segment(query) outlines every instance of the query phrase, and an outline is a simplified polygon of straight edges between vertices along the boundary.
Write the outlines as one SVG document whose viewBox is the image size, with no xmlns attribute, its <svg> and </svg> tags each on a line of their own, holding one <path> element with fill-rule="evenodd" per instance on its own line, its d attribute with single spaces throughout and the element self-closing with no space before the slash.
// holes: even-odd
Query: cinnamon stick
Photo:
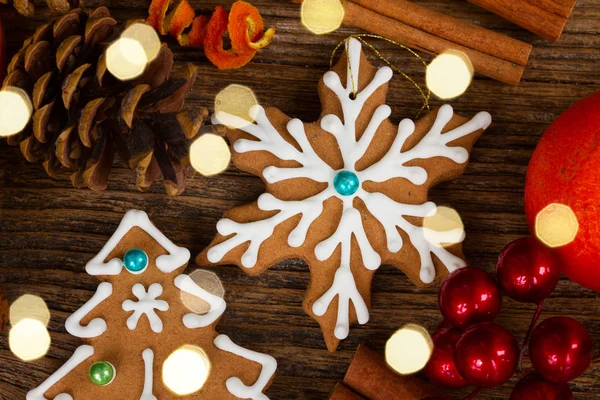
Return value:
<svg viewBox="0 0 600 400">
<path fill-rule="evenodd" d="M 394 40 L 414 49 L 418 49 L 431 54 L 438 54 L 451 49 L 460 51 L 468 56 L 476 71 L 489 77 L 514 86 L 518 85 L 525 70 L 524 66 L 453 42 L 416 28 L 368 9 L 356 3 L 348 1 L 344 3 L 345 7 L 344 25 L 358 28 Z M 532 47 L 527 45 L 527 58 Z"/>
<path fill-rule="evenodd" d="M 337 383 L 330 395 L 329 400 L 366 400 L 365 398 L 354 392 L 350 389 L 341 383 Z"/>
<path fill-rule="evenodd" d="M 469 0 L 470 2 L 478 5 L 544 38 L 553 41 L 557 41 L 560 37 L 577 1 L 575 0 Z"/>
<path fill-rule="evenodd" d="M 346 386 L 370 400 L 420 400 L 428 396 L 437 396 L 441 398 L 448 398 L 433 385 L 415 376 L 402 376 L 398 375 L 388 368 L 384 358 L 374 351 L 363 345 L 359 345 L 353 360 L 345 376 L 343 381 Z"/>
<path fill-rule="evenodd" d="M 490 30 L 460 20 L 405 0 L 348 0 L 382 15 L 394 19 L 412 27 L 463 46 L 522 66 L 526 66 L 531 49 L 531 45 Z"/>
</svg>

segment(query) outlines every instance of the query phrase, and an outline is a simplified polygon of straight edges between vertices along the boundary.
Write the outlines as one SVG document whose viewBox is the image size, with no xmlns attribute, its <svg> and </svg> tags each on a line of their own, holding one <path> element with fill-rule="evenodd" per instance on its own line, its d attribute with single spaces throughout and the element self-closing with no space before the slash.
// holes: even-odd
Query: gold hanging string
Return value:
<svg viewBox="0 0 600 400">
<path fill-rule="evenodd" d="M 393 70 L 398 73 L 415 86 L 419 91 L 423 99 L 423 104 L 416 117 L 420 115 L 423 110 L 429 110 L 430 108 L 429 102 L 431 95 L 429 88 L 425 90 L 403 71 L 395 65 L 371 44 L 366 41 L 365 38 L 371 38 L 384 40 L 397 46 L 409 52 L 415 57 L 427 68 L 427 64 L 424 59 L 411 49 L 404 45 L 388 38 L 379 35 L 371 34 L 356 34 L 348 37 L 338 44 L 333 51 L 330 60 L 330 68 L 333 68 L 335 57 L 341 47 L 346 45 L 350 39 L 355 38 L 374 52 L 377 57 L 388 65 Z M 352 93 L 355 97 L 358 91 L 357 84 L 354 77 L 354 73 L 352 70 L 349 54 L 347 57 L 347 67 L 350 75 L 350 79 L 352 86 Z"/>
</svg>

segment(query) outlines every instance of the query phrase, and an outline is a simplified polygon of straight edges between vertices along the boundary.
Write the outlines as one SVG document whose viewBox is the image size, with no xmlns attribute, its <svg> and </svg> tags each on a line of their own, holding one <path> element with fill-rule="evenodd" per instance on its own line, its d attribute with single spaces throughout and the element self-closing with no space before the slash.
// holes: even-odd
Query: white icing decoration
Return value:
<svg viewBox="0 0 600 400">
<path fill-rule="evenodd" d="M 336 232 L 329 238 L 319 243 L 315 248 L 315 255 L 320 261 L 324 261 L 331 257 L 337 246 L 341 244 L 342 248 L 346 245 L 349 251 L 351 234 L 353 234 L 358 243 L 363 258 L 363 262 L 366 268 L 372 270 L 378 269 L 381 264 L 381 258 L 377 252 L 373 249 L 367 237 L 363 227 L 360 212 L 354 208 L 350 207 L 345 207 Z M 348 266 L 350 261 L 348 256 Z"/>
<path fill-rule="evenodd" d="M 402 152 L 401 150 L 406 140 L 414 133 L 415 125 L 413 121 L 406 119 L 399 124 L 398 133 L 394 142 L 385 156 L 381 160 L 360 173 L 360 179 L 381 182 L 394 178 L 405 178 L 417 185 L 423 185 L 427 179 L 427 173 L 424 168 L 413 166 L 404 166 L 407 162 L 419 159 L 426 159 L 436 157 L 445 157 L 459 164 L 465 163 L 468 159 L 469 153 L 465 148 L 457 146 L 449 147 L 448 144 L 481 129 L 485 129 L 491 124 L 491 116 L 485 112 L 481 112 L 464 124 L 445 133 L 441 133 L 444 128 L 454 115 L 452 107 L 446 104 L 440 108 L 433 125 L 427 134 L 412 149 Z"/>
<path fill-rule="evenodd" d="M 152 350 L 148 348 L 143 351 L 142 356 L 144 361 L 145 371 L 145 375 L 143 391 L 140 400 L 157 400 L 157 398 L 153 395 L 152 391 L 153 387 L 153 370 L 154 354 Z"/>
<path fill-rule="evenodd" d="M 179 247 L 175 245 L 152 224 L 145 212 L 137 210 L 131 210 L 126 213 L 119 226 L 113 235 L 98 254 L 86 264 L 86 272 L 91 275 L 116 275 L 120 274 L 124 266 L 122 260 L 115 258 L 105 263 L 104 261 L 115 248 L 126 234 L 134 227 L 139 227 L 149 234 L 162 247 L 169 252 L 169 254 L 158 256 L 155 262 L 157 267 L 164 273 L 169 273 L 189 262 L 190 252 L 185 248 Z"/>
<path fill-rule="evenodd" d="M 304 243 L 309 226 L 322 214 L 324 200 L 335 195 L 335 189 L 329 188 L 320 193 L 302 201 L 282 201 L 267 193 L 260 196 L 258 200 L 259 209 L 271 211 L 277 210 L 281 211 L 270 218 L 243 224 L 227 219 L 220 220 L 217 225 L 217 230 L 221 235 L 226 236 L 235 233 L 235 235 L 226 241 L 211 248 L 207 254 L 209 261 L 218 262 L 231 250 L 241 244 L 250 241 L 250 245 L 242 257 L 242 265 L 246 268 L 253 268 L 257 263 L 259 249 L 263 242 L 271 236 L 276 226 L 288 219 L 298 214 L 302 214 L 301 220 L 297 227 L 291 232 L 288 238 L 288 244 L 293 247 L 299 247 Z"/>
<path fill-rule="evenodd" d="M 81 338 L 93 338 L 102 335 L 107 329 L 107 325 L 104 319 L 100 318 L 93 318 L 86 327 L 81 325 L 81 320 L 87 316 L 90 312 L 102 302 L 112 295 L 113 291 L 113 285 L 107 282 L 101 282 L 98 286 L 95 294 L 79 309 L 66 319 L 65 325 L 67 332 L 74 336 Z"/>
<path fill-rule="evenodd" d="M 261 364 L 262 369 L 258 379 L 253 385 L 249 386 L 245 385 L 238 377 L 231 377 L 227 379 L 226 386 L 229 392 L 236 397 L 244 399 L 261 400 L 270 400 L 263 392 L 270 381 L 276 370 L 277 366 L 277 361 L 272 356 L 252 351 L 239 346 L 231 341 L 228 336 L 221 334 L 215 338 L 214 343 L 217 348 L 232 353 L 236 355 L 255 362 Z"/>
<path fill-rule="evenodd" d="M 211 325 L 213 323 L 222 315 L 226 308 L 226 304 L 225 300 L 218 296 L 211 294 L 196 284 L 188 275 L 183 274 L 176 277 L 174 281 L 176 287 L 183 291 L 199 298 L 205 301 L 209 304 L 210 308 L 209 312 L 204 315 L 199 315 L 192 313 L 184 314 L 183 321 L 184 326 L 190 329 L 201 328 Z"/>
<path fill-rule="evenodd" d="M 237 377 L 227 378 L 226 386 L 230 393 L 240 398 L 256 400 L 269 400 L 262 392 L 270 381 L 276 370 L 277 362 L 273 357 L 248 350 L 236 345 L 225 335 L 221 335 L 214 339 L 214 344 L 220 349 L 261 364 L 262 368 L 259 378 L 253 386 L 247 386 Z M 146 292 L 144 285 L 137 283 L 132 288 L 132 292 L 139 301 L 125 300 L 122 305 L 123 311 L 134 311 L 127 321 L 127 325 L 130 330 L 136 329 L 139 320 L 144 313 L 148 318 L 152 330 L 157 333 L 162 332 L 163 324 L 155 310 L 165 311 L 169 310 L 169 305 L 166 301 L 157 299 L 163 294 L 163 287 L 158 283 L 151 284 Z M 87 326 L 82 326 L 81 321 L 98 305 L 113 294 L 113 285 L 104 281 L 98 285 L 96 292 L 89 301 L 67 319 L 66 328 L 72 335 L 83 338 L 93 338 L 101 335 L 107 331 L 106 321 L 100 318 L 92 319 Z M 224 299 L 214 295 L 201 288 L 188 275 L 178 275 L 174 281 L 175 286 L 181 290 L 204 300 L 210 304 L 210 311 L 206 315 L 186 314 L 183 318 L 183 325 L 190 329 L 206 327 L 215 322 L 223 313 L 226 307 Z M 82 345 L 75 350 L 70 359 L 44 381 L 41 385 L 27 393 L 26 400 L 49 400 L 43 395 L 95 353 L 94 346 Z M 140 400 L 157 400 L 153 393 L 154 374 L 154 351 L 147 347 L 142 353 L 144 365 L 144 384 Z M 130 222 L 121 225 L 113 237 L 123 236 L 130 228 L 120 229 L 124 226 L 131 226 Z M 73 400 L 72 394 L 60 393 L 53 400 Z M 179 266 L 179 258 L 170 258 L 165 261 L 172 260 Z M 189 258 L 189 251 L 185 257 Z M 96 264 L 93 268 L 100 268 Z M 130 212 L 126 215 L 135 215 Z"/>
<path fill-rule="evenodd" d="M 163 329 L 163 322 L 154 310 L 166 311 L 169 309 L 169 305 L 166 301 L 157 299 L 163 294 L 163 287 L 158 283 L 152 283 L 147 292 L 142 284 L 138 283 L 133 286 L 132 291 L 139 301 L 125 300 L 122 304 L 123 311 L 134 311 L 132 315 L 128 318 L 127 323 L 129 330 L 135 330 L 137 326 L 138 322 L 142 315 L 146 315 L 149 321 L 151 329 L 156 333 L 161 333 Z"/>
<path fill-rule="evenodd" d="M 348 235 L 346 242 L 342 243 L 342 262 L 335 274 L 333 284 L 313 305 L 312 309 L 314 314 L 318 316 L 323 316 L 336 296 L 338 296 L 338 308 L 336 325 L 334 332 L 336 338 L 343 340 L 349 335 L 349 308 L 351 301 L 355 310 L 359 324 L 366 324 L 369 319 L 369 312 L 366 304 L 356 286 L 355 280 L 350 268 L 349 262 L 350 252 L 350 238 Z"/>
<path fill-rule="evenodd" d="M 412 205 L 399 203 L 380 193 L 366 193 L 364 199 L 370 213 L 381 222 L 386 232 L 388 251 L 395 252 L 401 250 L 403 243 L 397 229 L 399 228 L 406 233 L 414 247 L 419 253 L 421 262 L 420 279 L 425 283 L 431 283 L 435 278 L 435 269 L 431 253 L 435 254 L 446 267 L 451 272 L 466 265 L 462 259 L 454 255 L 441 246 L 441 243 L 451 243 L 464 241 L 464 232 L 461 228 L 442 232 L 437 232 L 430 229 L 413 225 L 406 220 L 404 216 L 423 217 L 435 215 L 437 207 L 432 201 L 419 205 Z"/>
<path fill-rule="evenodd" d="M 329 259 L 340 246 L 341 261 L 331 286 L 313 305 L 313 313 L 318 316 L 324 315 L 335 298 L 338 297 L 338 311 L 335 335 L 339 340 L 348 336 L 350 303 L 354 306 L 360 324 L 365 324 L 369 318 L 368 309 L 358 289 L 350 265 L 353 236 L 356 241 L 365 268 L 372 270 L 378 269 L 382 258 L 373 248 L 364 228 L 360 212 L 353 207 L 353 200 L 358 197 L 364 202 L 368 210 L 384 227 L 389 252 L 398 253 L 404 245 L 398 229 L 404 231 L 419 254 L 421 263 L 420 278 L 424 283 L 431 283 L 435 277 L 432 253 L 451 271 L 464 266 L 464 261 L 445 250 L 440 244 L 459 242 L 464 239 L 464 232 L 457 230 L 438 232 L 412 225 L 403 217 L 424 217 L 435 213 L 436 205 L 430 202 L 419 205 L 397 203 L 381 193 L 370 193 L 361 188 L 352 196 L 340 196 L 333 187 L 333 179 L 337 173 L 321 159 L 311 146 L 301 121 L 294 119 L 287 124 L 287 131 L 295 139 L 297 147 L 286 141 L 274 127 L 260 106 L 252 109 L 257 124 L 247 124 L 241 129 L 257 140 L 239 139 L 232 146 L 239 153 L 266 151 L 283 160 L 296 161 L 301 167 L 286 168 L 268 167 L 262 173 L 268 184 L 299 177 L 329 184 L 328 188 L 318 194 L 303 200 L 291 201 L 280 200 L 267 193 L 258 198 L 258 208 L 262 211 L 280 211 L 268 219 L 244 223 L 223 219 L 217 223 L 218 233 L 227 239 L 209 249 L 207 255 L 209 262 L 218 263 L 233 249 L 245 243 L 250 243 L 241 260 L 242 267 L 251 268 L 256 266 L 262 244 L 270 238 L 277 226 L 290 218 L 300 214 L 301 220 L 288 237 L 289 247 L 298 247 L 304 244 L 309 228 L 322 213 L 324 201 L 335 196 L 343 202 L 343 212 L 334 234 L 316 245 L 315 256 L 322 261 Z M 488 127 L 492 117 L 486 112 L 479 113 L 467 122 L 442 134 L 454 114 L 452 107 L 446 104 L 440 108 L 432 126 L 422 139 L 411 148 L 403 151 L 403 146 L 415 130 L 415 123 L 409 119 L 401 120 L 393 143 L 383 158 L 363 171 L 356 171 L 356 164 L 367 152 L 376 133 L 391 114 L 390 106 L 381 105 L 374 112 L 362 135 L 356 131 L 356 124 L 368 99 L 392 78 L 393 72 L 389 67 L 380 68 L 370 82 L 353 97 L 352 79 L 360 76 L 361 44 L 357 39 L 351 39 L 347 46 L 350 67 L 344 87 L 337 72 L 329 71 L 324 75 L 323 82 L 338 98 L 343 116 L 325 115 L 321 120 L 321 128 L 335 136 L 343 158 L 344 169 L 356 174 L 361 184 L 366 181 L 382 182 L 395 178 L 403 178 L 415 185 L 424 185 L 430 177 L 423 167 L 406 165 L 416 160 L 443 157 L 461 165 L 468 160 L 469 154 L 464 147 L 450 145 L 456 140 Z M 217 116 L 213 116 L 213 123 L 220 122 Z"/>
<path fill-rule="evenodd" d="M 74 370 L 78 366 L 94 354 L 94 347 L 87 345 L 83 345 L 78 347 L 68 361 L 44 381 L 41 385 L 27 393 L 26 400 L 46 400 L 44 394 L 53 386 Z M 65 393 L 61 393 L 55 397 L 55 400 L 73 400 L 71 395 Z"/>
<path fill-rule="evenodd" d="M 262 172 L 266 182 L 273 183 L 288 179 L 299 177 L 305 177 L 320 182 L 329 183 L 333 171 L 315 152 L 308 140 L 302 122 L 297 119 L 292 119 L 287 126 L 288 131 L 300 146 L 301 151 L 285 140 L 281 136 L 273 126 L 267 117 L 264 108 L 260 106 L 253 106 L 249 112 L 257 124 L 246 124 L 243 130 L 255 137 L 258 141 L 240 139 L 234 143 L 234 150 L 240 153 L 262 150 L 270 152 L 282 160 L 292 160 L 298 162 L 302 166 L 297 168 L 286 168 L 268 167 Z M 221 123 L 216 116 L 212 117 L 216 123 Z"/>
</svg>

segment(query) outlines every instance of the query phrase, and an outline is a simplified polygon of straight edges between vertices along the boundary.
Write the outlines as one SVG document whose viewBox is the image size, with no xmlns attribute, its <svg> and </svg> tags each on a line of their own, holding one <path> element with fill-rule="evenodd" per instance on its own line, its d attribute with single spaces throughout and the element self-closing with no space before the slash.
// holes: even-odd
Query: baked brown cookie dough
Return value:
<svg viewBox="0 0 600 400">
<path fill-rule="evenodd" d="M 389 119 L 392 110 L 385 103 L 388 84 L 393 74 L 389 67 L 376 68 L 368 62 L 357 39 L 349 39 L 346 53 L 332 70 L 325 74 L 319 86 L 323 114 L 316 123 L 306 123 L 288 117 L 276 109 L 256 106 L 251 111 L 256 122 L 239 129 L 228 129 L 226 134 L 234 148 L 233 162 L 238 168 L 261 177 L 267 190 L 256 202 L 231 209 L 217 225 L 218 233 L 210 245 L 196 258 L 199 265 L 236 264 L 251 275 L 257 275 L 286 258 L 302 258 L 310 267 L 311 281 L 304 304 L 305 311 L 321 324 L 328 350 L 334 351 L 341 340 L 347 337 L 351 322 L 365 323 L 369 320 L 370 288 L 374 272 L 383 264 L 397 265 L 418 287 L 428 285 L 452 271 L 465 265 L 460 243 L 464 236 L 462 231 L 437 232 L 423 227 L 423 219 L 436 213 L 436 204 L 427 201 L 428 190 L 437 183 L 457 177 L 465 170 L 472 145 L 492 121 L 490 115 L 484 111 L 469 119 L 455 115 L 451 106 L 445 105 L 415 122 L 405 119 L 395 126 Z M 212 123 L 221 122 L 216 114 Z M 457 244 L 444 247 L 449 242 Z"/>
<path fill-rule="evenodd" d="M 271 383 L 277 364 L 273 357 L 245 349 L 235 344 L 225 335 L 219 335 L 215 329 L 226 307 L 225 301 L 196 284 L 192 278 L 181 273 L 187 265 L 190 255 L 187 249 L 176 246 L 155 227 L 143 211 L 131 210 L 126 214 L 117 230 L 104 247 L 86 266 L 86 272 L 102 280 L 91 299 L 66 320 L 66 329 L 72 335 L 83 339 L 85 343 L 76 349 L 72 357 L 42 384 L 28 393 L 26 400 L 85 400 L 89 399 L 104 400 L 129 399 L 149 400 L 178 398 L 212 400 L 237 399 L 268 400 L 263 393 Z M 165 362 L 178 351 L 192 352 L 196 362 L 180 366 L 178 378 Z M 194 313 L 189 298 L 195 298 L 207 303 L 206 312 L 202 315 Z M 101 368 L 94 380 L 89 375 L 92 366 L 96 366 L 98 362 Z M 182 380 L 177 386 L 168 383 L 173 379 Z"/>
</svg>

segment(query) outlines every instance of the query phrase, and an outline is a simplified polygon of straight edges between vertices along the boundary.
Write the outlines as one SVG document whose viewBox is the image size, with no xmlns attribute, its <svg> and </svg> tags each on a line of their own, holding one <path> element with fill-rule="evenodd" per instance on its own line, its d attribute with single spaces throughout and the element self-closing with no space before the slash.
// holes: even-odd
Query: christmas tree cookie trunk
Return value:
<svg viewBox="0 0 600 400">
<path fill-rule="evenodd" d="M 351 322 L 367 323 L 369 317 L 370 290 L 373 274 L 383 263 L 398 266 L 418 286 L 429 285 L 449 272 L 465 266 L 460 243 L 464 237 L 462 230 L 439 232 L 423 228 L 423 218 L 436 213 L 436 204 L 427 201 L 428 190 L 437 183 L 457 177 L 464 171 L 472 145 L 492 121 L 485 111 L 470 119 L 457 116 L 448 104 L 415 122 L 405 118 L 397 127 L 388 119 L 392 111 L 385 103 L 388 83 L 394 73 L 387 67 L 377 69 L 368 62 L 358 40 L 352 39 L 347 42 L 347 53 L 330 72 L 326 73 L 319 86 L 323 114 L 317 123 L 306 123 L 288 117 L 276 109 L 253 108 L 256 123 L 239 130 L 227 130 L 227 136 L 233 144 L 235 166 L 263 178 L 267 190 L 256 202 L 230 210 L 217 225 L 218 234 L 207 249 L 198 256 L 197 264 L 237 264 L 251 275 L 257 275 L 284 259 L 301 258 L 308 263 L 312 278 L 304 304 L 305 311 L 320 323 L 329 350 L 334 351 L 341 340 L 347 337 Z M 441 243 L 455 243 L 446 248 Z"/>
<path fill-rule="evenodd" d="M 188 394 L 185 399 L 243 399 L 268 400 L 263 391 L 269 386 L 278 365 L 273 357 L 236 346 L 226 335 L 219 335 L 214 329 L 226 307 L 225 301 L 201 288 L 189 276 L 180 273 L 187 265 L 190 255 L 187 249 L 176 246 L 152 225 L 145 212 L 133 210 L 127 213 L 115 233 L 98 255 L 87 264 L 86 271 L 102 280 L 91 299 L 66 320 L 66 328 L 69 333 L 84 340 L 86 344 L 77 348 L 71 358 L 42 384 L 28 393 L 26 400 L 80 400 L 91 399 L 102 400 L 131 399 L 152 400 L 178 397 L 167 386 L 169 371 L 167 359 L 180 349 L 193 348 L 205 355 L 204 368 L 191 371 L 184 369 L 179 372 L 193 378 L 182 383 L 188 388 L 202 382 L 204 371 L 209 370 L 205 383 L 201 388 Z M 205 315 L 194 314 L 184 303 L 184 294 L 201 299 L 211 307 Z"/>
</svg>

